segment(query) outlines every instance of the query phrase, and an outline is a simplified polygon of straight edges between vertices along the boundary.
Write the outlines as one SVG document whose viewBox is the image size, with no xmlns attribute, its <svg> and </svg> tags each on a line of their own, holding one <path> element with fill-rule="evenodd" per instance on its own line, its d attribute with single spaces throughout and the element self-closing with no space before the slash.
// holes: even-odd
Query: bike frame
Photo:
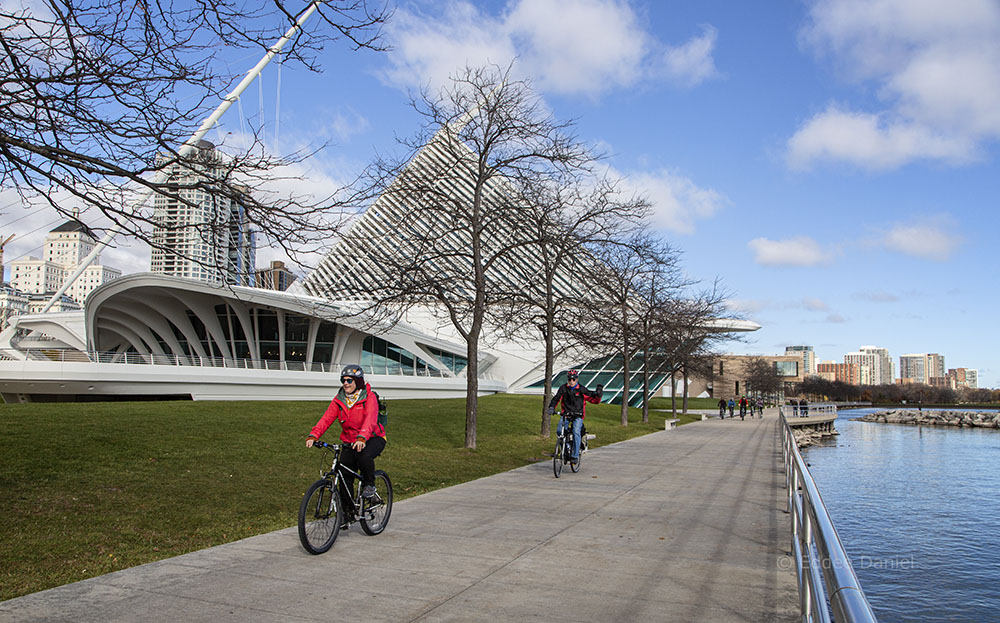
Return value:
<svg viewBox="0 0 1000 623">
<path fill-rule="evenodd" d="M 339 496 L 341 486 L 347 493 L 347 498 L 350 502 L 352 507 L 351 510 L 355 517 L 360 517 L 363 511 L 363 506 L 364 502 L 360 497 L 360 486 L 362 481 L 362 477 L 360 473 L 340 463 L 341 452 L 344 446 L 329 444 L 317 440 L 315 444 L 333 451 L 334 457 L 331 469 L 321 477 L 331 480 L 334 484 Z M 350 491 L 347 487 L 343 473 L 347 472 L 355 478 L 356 486 L 357 491 Z"/>
</svg>

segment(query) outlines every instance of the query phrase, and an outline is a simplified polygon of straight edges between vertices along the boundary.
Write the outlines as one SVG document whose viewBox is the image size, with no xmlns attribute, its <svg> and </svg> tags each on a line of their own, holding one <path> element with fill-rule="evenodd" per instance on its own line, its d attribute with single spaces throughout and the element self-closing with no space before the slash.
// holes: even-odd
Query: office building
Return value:
<svg viewBox="0 0 1000 623">
<path fill-rule="evenodd" d="M 87 255 L 94 249 L 97 238 L 77 220 L 70 220 L 50 231 L 46 237 L 42 258 L 31 257 L 10 263 L 11 278 L 10 285 L 24 294 L 38 295 L 50 294 L 59 290 Z M 98 259 L 86 268 L 65 293 L 81 307 L 88 295 L 99 286 L 121 276 L 121 270 L 101 265 Z"/>
<path fill-rule="evenodd" d="M 861 371 L 857 365 L 852 363 L 838 363 L 830 361 L 817 364 L 817 374 L 826 380 L 837 381 L 853 385 L 861 385 Z"/>
<path fill-rule="evenodd" d="M 265 289 L 284 291 L 288 289 L 296 279 L 296 275 L 286 268 L 284 262 L 280 261 L 272 261 L 269 268 L 259 269 L 255 272 L 255 287 Z"/>
<path fill-rule="evenodd" d="M 785 349 L 785 355 L 800 355 L 802 360 L 801 376 L 815 375 L 817 372 L 817 365 L 814 351 L 812 346 L 787 346 Z"/>
<path fill-rule="evenodd" d="M 873 385 L 894 384 L 893 364 L 888 349 L 872 346 L 863 346 L 856 352 L 844 354 L 844 363 L 850 363 L 858 366 L 861 385 Z"/>
<path fill-rule="evenodd" d="M 974 369 L 957 368 L 948 370 L 947 375 L 954 379 L 956 387 L 962 388 L 977 389 L 978 387 L 978 371 Z"/>
</svg>

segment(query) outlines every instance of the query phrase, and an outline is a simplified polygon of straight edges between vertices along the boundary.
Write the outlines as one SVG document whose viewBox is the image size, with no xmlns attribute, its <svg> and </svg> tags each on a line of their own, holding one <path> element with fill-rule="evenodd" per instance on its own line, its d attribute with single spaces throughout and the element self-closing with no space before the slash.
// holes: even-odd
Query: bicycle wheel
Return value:
<svg viewBox="0 0 1000 623">
<path fill-rule="evenodd" d="M 580 453 L 577 457 L 576 462 L 570 462 L 570 466 L 573 473 L 578 473 L 582 459 L 583 449 L 583 444 L 581 440 L 581 449 Z M 571 456 L 571 450 L 570 453 Z"/>
<path fill-rule="evenodd" d="M 303 497 L 298 514 L 298 528 L 300 540 L 305 550 L 312 554 L 320 554 L 329 550 L 338 536 L 344 512 L 332 481 L 328 479 L 321 479 L 311 485 Z"/>
<path fill-rule="evenodd" d="M 384 530 L 389 520 L 391 513 L 393 498 L 392 484 L 387 474 L 381 470 L 375 470 L 375 486 L 376 494 L 372 499 L 363 501 L 360 517 L 360 524 L 365 533 L 369 535 L 377 535 Z"/>
<path fill-rule="evenodd" d="M 555 478 L 559 478 L 562 470 L 563 460 L 563 437 L 558 437 L 553 456 L 553 470 Z"/>
</svg>

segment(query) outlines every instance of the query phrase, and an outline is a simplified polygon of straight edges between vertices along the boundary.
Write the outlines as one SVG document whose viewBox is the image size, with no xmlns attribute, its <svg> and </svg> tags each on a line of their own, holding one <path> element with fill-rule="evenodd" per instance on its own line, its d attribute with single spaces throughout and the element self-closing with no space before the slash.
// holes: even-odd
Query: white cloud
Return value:
<svg viewBox="0 0 1000 623">
<path fill-rule="evenodd" d="M 843 323 L 847 322 L 847 318 L 838 313 L 832 313 L 827 316 L 826 321 L 830 323 Z"/>
<path fill-rule="evenodd" d="M 766 309 L 772 307 L 770 302 L 753 299 L 728 299 L 724 305 L 735 313 L 739 313 L 751 315 L 757 314 Z"/>
<path fill-rule="evenodd" d="M 772 240 L 762 237 L 754 239 L 748 242 L 748 246 L 754 253 L 754 259 L 757 264 L 768 266 L 813 266 L 829 262 L 830 256 L 814 239 L 804 236 L 791 239 L 785 240 Z"/>
<path fill-rule="evenodd" d="M 702 34 L 693 38 L 683 45 L 675 47 L 668 46 L 663 55 L 663 74 L 680 84 L 694 86 L 716 76 L 717 72 L 712 55 L 717 37 L 717 30 L 711 26 L 704 26 Z"/>
<path fill-rule="evenodd" d="M 802 303 L 805 308 L 810 311 L 829 311 L 829 307 L 823 300 L 813 297 L 806 297 L 802 299 Z"/>
<path fill-rule="evenodd" d="M 712 26 L 705 26 L 700 34 L 675 47 L 655 40 L 628 3 L 621 0 L 510 0 L 500 15 L 489 15 L 471 2 L 458 0 L 447 3 L 439 14 L 418 13 L 400 8 L 386 29 L 387 40 L 394 46 L 388 57 L 393 67 L 383 74 L 386 81 L 401 86 L 438 88 L 463 65 L 478 65 L 489 62 L 505 66 L 516 58 L 515 71 L 520 75 L 532 78 L 540 91 L 596 96 L 610 89 L 634 85 L 645 79 L 659 79 L 683 86 L 693 86 L 716 75 L 712 54 L 717 34 Z"/>
<path fill-rule="evenodd" d="M 945 218 L 938 218 L 915 223 L 894 225 L 883 237 L 881 242 L 887 249 L 911 256 L 940 262 L 947 261 L 957 249 L 961 242 L 960 237 L 950 231 L 950 221 Z"/>
<path fill-rule="evenodd" d="M 788 158 L 790 165 L 802 168 L 821 160 L 840 160 L 875 169 L 895 168 L 919 159 L 939 160 L 953 165 L 977 158 L 984 143 L 1000 139 L 1000 4 L 990 0 L 967 0 L 957 3 L 944 3 L 931 0 L 822 0 L 812 3 L 809 25 L 802 31 L 802 41 L 823 57 L 830 58 L 846 78 L 860 82 L 872 81 L 885 108 L 877 112 L 858 112 L 832 107 L 807 121 L 790 140 Z"/>
<path fill-rule="evenodd" d="M 975 148 L 969 137 L 937 134 L 928 126 L 908 122 L 888 120 L 883 116 L 842 111 L 832 106 L 808 121 L 788 142 L 787 160 L 790 166 L 796 169 L 807 168 L 817 160 L 846 161 L 871 169 L 884 170 L 898 167 L 916 158 L 939 159 L 955 163 L 967 161 Z"/>
<path fill-rule="evenodd" d="M 698 187 L 692 180 L 679 174 L 665 170 L 653 172 L 633 172 L 624 177 L 624 183 L 637 192 L 647 197 L 652 205 L 654 226 L 664 230 L 682 234 L 694 233 L 696 221 L 709 218 L 717 212 L 727 200 L 715 190 Z"/>
</svg>

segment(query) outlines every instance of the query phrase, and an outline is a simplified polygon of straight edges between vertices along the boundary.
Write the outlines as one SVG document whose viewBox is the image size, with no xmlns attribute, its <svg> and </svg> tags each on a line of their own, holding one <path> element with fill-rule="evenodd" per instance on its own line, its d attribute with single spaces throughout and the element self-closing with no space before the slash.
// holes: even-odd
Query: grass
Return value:
<svg viewBox="0 0 1000 623">
<path fill-rule="evenodd" d="M 315 402 L 120 402 L 116 403 L 0 404 L 0 595 L 1 600 L 294 525 L 300 498 L 306 487 L 320 475 L 322 453 L 304 448 L 305 436 L 327 405 Z M 391 475 L 397 500 L 549 458 L 555 438 L 540 438 L 540 397 L 503 395 L 481 398 L 476 451 L 464 450 L 464 399 L 389 401 L 388 446 L 376 464 Z M 588 406 L 587 429 L 597 435 L 592 448 L 663 429 L 663 415 L 653 416 L 649 424 L 639 423 L 639 411 L 631 408 L 629 427 L 620 427 L 620 407 L 611 405 Z M 336 424 L 324 438 L 330 442 L 340 433 Z"/>
</svg>

